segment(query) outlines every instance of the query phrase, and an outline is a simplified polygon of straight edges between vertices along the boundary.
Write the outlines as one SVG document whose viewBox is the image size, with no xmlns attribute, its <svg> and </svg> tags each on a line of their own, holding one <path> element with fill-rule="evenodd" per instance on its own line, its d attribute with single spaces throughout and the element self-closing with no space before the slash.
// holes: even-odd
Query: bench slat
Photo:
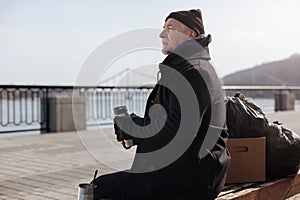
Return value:
<svg viewBox="0 0 300 200">
<path fill-rule="evenodd" d="M 296 194 L 300 193 L 300 171 L 297 175 L 287 178 L 279 179 L 259 184 L 238 184 L 234 187 L 228 188 L 230 190 L 225 190 L 220 194 L 216 200 L 253 200 L 261 199 L 262 200 L 274 200 L 275 196 L 277 199 L 281 199 L 288 198 Z"/>
<path fill-rule="evenodd" d="M 290 197 L 295 195 L 296 194 L 300 193 L 300 170 L 299 173 L 295 178 L 292 183 L 292 185 L 289 191 L 287 196 Z"/>
<path fill-rule="evenodd" d="M 224 195 L 239 191 L 243 190 L 244 189 L 252 186 L 252 187 L 258 183 L 246 183 L 244 184 L 232 184 L 224 187 L 223 191 L 220 193 L 218 197 L 224 196 Z"/>
</svg>

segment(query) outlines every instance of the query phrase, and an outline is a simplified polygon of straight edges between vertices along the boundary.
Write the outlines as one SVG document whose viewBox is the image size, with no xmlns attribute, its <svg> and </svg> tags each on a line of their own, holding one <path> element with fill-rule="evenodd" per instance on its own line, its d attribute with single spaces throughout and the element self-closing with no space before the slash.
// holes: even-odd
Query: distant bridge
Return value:
<svg viewBox="0 0 300 200">
<path fill-rule="evenodd" d="M 130 86 L 134 85 L 134 86 L 143 84 L 148 83 L 155 83 L 157 79 L 157 77 L 153 75 L 150 75 L 134 69 L 127 68 L 123 70 L 110 77 L 100 81 L 98 84 L 98 85 L 103 86 L 110 86 L 115 85 Z"/>
</svg>

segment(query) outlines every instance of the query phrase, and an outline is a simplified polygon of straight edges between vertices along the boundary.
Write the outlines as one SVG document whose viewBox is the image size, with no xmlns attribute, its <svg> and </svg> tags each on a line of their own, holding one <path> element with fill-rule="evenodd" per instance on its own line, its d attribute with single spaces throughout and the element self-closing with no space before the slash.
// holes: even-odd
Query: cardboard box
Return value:
<svg viewBox="0 0 300 200">
<path fill-rule="evenodd" d="M 265 181 L 265 177 L 266 147 L 266 137 L 261 137 L 259 138 L 230 138 L 228 141 L 228 149 L 231 155 L 231 163 L 227 175 L 226 183 L 237 183 L 254 182 Z"/>
</svg>

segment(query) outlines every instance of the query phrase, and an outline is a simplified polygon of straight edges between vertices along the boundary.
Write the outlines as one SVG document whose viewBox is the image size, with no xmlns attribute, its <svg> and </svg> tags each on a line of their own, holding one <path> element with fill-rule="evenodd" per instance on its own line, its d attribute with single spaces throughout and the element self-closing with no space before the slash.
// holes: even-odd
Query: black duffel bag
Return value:
<svg viewBox="0 0 300 200">
<path fill-rule="evenodd" d="M 268 120 L 262 109 L 255 104 L 247 100 L 241 93 L 237 93 L 235 96 L 226 100 L 226 113 L 229 138 L 238 138 L 261 137 L 266 137 L 266 174 L 267 178 L 280 178 L 295 174 L 298 172 L 300 163 L 300 137 L 296 133 L 276 122 L 272 123 L 268 123 Z"/>
</svg>

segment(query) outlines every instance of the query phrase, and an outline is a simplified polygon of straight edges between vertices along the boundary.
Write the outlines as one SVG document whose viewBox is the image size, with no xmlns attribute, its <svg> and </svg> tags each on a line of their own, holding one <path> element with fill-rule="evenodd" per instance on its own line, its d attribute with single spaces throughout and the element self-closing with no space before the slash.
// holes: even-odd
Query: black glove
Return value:
<svg viewBox="0 0 300 200">
<path fill-rule="evenodd" d="M 118 142 L 125 140 L 131 139 L 131 138 L 126 132 L 122 131 L 120 127 L 116 124 L 120 124 L 120 122 L 123 126 L 126 122 L 128 123 L 127 119 L 124 118 L 131 118 L 129 117 L 115 117 L 114 120 L 114 128 L 116 136 L 117 141 L 120 141 Z"/>
<path fill-rule="evenodd" d="M 116 136 L 117 141 L 119 142 L 125 140 L 125 136 L 124 136 L 123 132 L 117 124 L 118 123 L 114 123 L 114 128 Z"/>
</svg>

